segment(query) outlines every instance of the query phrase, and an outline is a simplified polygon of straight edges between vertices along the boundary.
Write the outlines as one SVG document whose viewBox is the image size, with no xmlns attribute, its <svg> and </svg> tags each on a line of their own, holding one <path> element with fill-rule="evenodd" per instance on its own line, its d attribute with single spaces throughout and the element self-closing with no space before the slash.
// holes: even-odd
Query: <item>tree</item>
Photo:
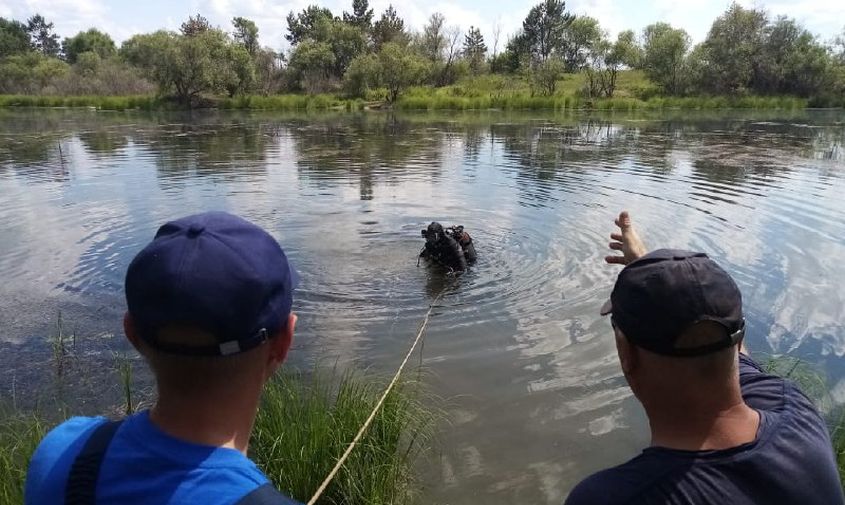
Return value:
<svg viewBox="0 0 845 505">
<path fill-rule="evenodd" d="M 299 88 L 309 93 L 328 92 L 333 85 L 332 80 L 336 63 L 336 59 L 329 44 L 308 39 L 299 43 L 291 53 L 288 68 L 293 80 Z"/>
<path fill-rule="evenodd" d="M 686 53 L 690 45 L 690 38 L 684 30 L 672 28 L 668 23 L 658 22 L 646 27 L 643 32 L 643 53 L 642 66 L 647 76 L 667 93 L 676 95 L 684 92 L 684 74 L 683 70 Z"/>
<path fill-rule="evenodd" d="M 250 56 L 255 57 L 260 48 L 258 37 L 258 26 L 252 21 L 242 17 L 235 17 L 232 21 L 234 29 L 233 38 L 244 47 Z"/>
<path fill-rule="evenodd" d="M 79 33 L 73 37 L 66 38 L 62 45 L 64 56 L 67 62 L 72 64 L 76 62 L 80 54 L 87 52 L 92 52 L 98 55 L 102 59 L 106 59 L 116 54 L 116 46 L 110 36 L 96 29 L 92 28 L 87 31 Z"/>
<path fill-rule="evenodd" d="M 29 34 L 32 48 L 46 56 L 53 57 L 58 57 L 60 49 L 59 36 L 53 32 L 54 26 L 53 22 L 47 23 L 44 17 L 39 14 L 30 17 L 27 23 L 27 30 Z"/>
<path fill-rule="evenodd" d="M 15 54 L 21 53 L 30 49 L 30 41 L 27 26 L 15 20 L 6 20 L 0 16 L 0 59 Z"/>
<path fill-rule="evenodd" d="M 67 64 L 55 58 L 45 56 L 39 52 L 29 51 L 8 56 L 0 62 L 0 93 L 12 93 L 35 94 L 40 92 L 52 83 L 55 79 L 60 78 L 69 71 Z"/>
<path fill-rule="evenodd" d="M 567 72 L 575 72 L 582 68 L 587 61 L 589 55 L 596 53 L 594 51 L 603 40 L 603 35 L 598 20 L 590 17 L 577 17 L 570 22 L 564 33 L 564 43 L 562 49 L 563 58 Z"/>
<path fill-rule="evenodd" d="M 842 33 L 834 39 L 833 44 L 834 53 L 840 64 L 845 65 L 845 29 L 844 27 Z"/>
<path fill-rule="evenodd" d="M 439 87 L 454 83 L 458 77 L 455 63 L 460 54 L 461 45 L 460 44 L 460 36 L 461 34 L 459 26 L 452 26 L 446 30 L 445 35 L 446 39 L 445 58 L 436 83 Z"/>
<path fill-rule="evenodd" d="M 585 68 L 587 79 L 587 92 L 590 97 L 602 96 L 611 98 L 615 92 L 619 70 L 622 66 L 627 65 L 636 58 L 637 48 L 633 32 L 629 30 L 620 33 L 614 43 L 610 43 L 603 35 L 599 41 L 592 45 L 587 56 L 587 64 Z"/>
<path fill-rule="evenodd" d="M 440 62 L 443 58 L 443 53 L 446 45 L 445 26 L 445 18 L 440 12 L 435 12 L 429 18 L 428 22 L 424 27 L 420 39 L 420 48 L 423 55 L 433 62 Z"/>
<path fill-rule="evenodd" d="M 638 68 L 641 64 L 643 58 L 642 49 L 637 43 L 636 36 L 633 30 L 625 30 L 618 34 L 614 49 L 621 64 L 630 68 Z"/>
<path fill-rule="evenodd" d="M 343 21 L 361 29 L 366 33 L 372 28 L 373 9 L 369 8 L 368 0 L 353 0 L 352 5 L 354 11 L 350 14 L 346 12 L 343 13 Z"/>
<path fill-rule="evenodd" d="M 344 88 L 350 96 L 365 97 L 368 91 L 379 86 L 381 82 L 381 66 L 378 56 L 373 53 L 359 55 L 350 64 L 347 71 L 344 75 Z"/>
<path fill-rule="evenodd" d="M 185 36 L 190 37 L 199 35 L 209 31 L 211 28 L 209 21 L 205 17 L 198 13 L 195 17 L 189 15 L 189 19 L 181 24 L 181 33 Z"/>
<path fill-rule="evenodd" d="M 565 2 L 558 0 L 545 0 L 541 3 L 532 7 L 522 25 L 522 38 L 521 45 L 531 58 L 532 62 L 544 63 L 554 51 L 563 51 L 565 43 L 564 34 L 575 17 L 565 11 Z"/>
<path fill-rule="evenodd" d="M 385 44 L 392 42 L 401 43 L 407 43 L 407 37 L 404 28 L 404 22 L 398 15 L 392 5 L 389 6 L 373 26 L 372 33 L 372 38 L 375 49 L 378 50 Z"/>
<path fill-rule="evenodd" d="M 484 63 L 487 48 L 482 35 L 479 29 L 471 26 L 464 39 L 463 54 L 469 63 L 470 70 L 475 73 L 479 72 Z"/>
<path fill-rule="evenodd" d="M 493 51 L 492 58 L 495 59 L 498 54 L 498 47 L 502 29 L 501 21 L 497 19 L 496 23 L 494 24 L 492 32 L 493 38 Z"/>
<path fill-rule="evenodd" d="M 565 71 L 565 66 L 563 60 L 556 55 L 554 55 L 539 63 L 533 67 L 530 75 L 533 91 L 543 95 L 550 96 L 555 94 L 557 82 L 562 78 Z"/>
<path fill-rule="evenodd" d="M 714 21 L 704 43 L 712 73 L 711 84 L 714 91 L 721 93 L 742 93 L 751 87 L 755 72 L 755 66 L 759 61 L 762 52 L 766 26 L 768 21 L 765 12 L 752 9 L 745 9 L 734 2 L 725 13 Z"/>
<path fill-rule="evenodd" d="M 287 15 L 288 33 L 284 36 L 292 45 L 296 45 L 306 38 L 315 38 L 314 35 L 318 23 L 322 20 L 332 20 L 334 17 L 330 10 L 316 5 L 310 5 L 298 14 L 291 12 Z"/>
<path fill-rule="evenodd" d="M 427 68 L 426 62 L 406 45 L 401 45 L 395 42 L 387 42 L 378 54 L 382 84 L 386 87 L 388 94 L 387 98 L 389 103 L 394 103 L 402 93 L 410 86 L 420 83 L 425 75 Z"/>
<path fill-rule="evenodd" d="M 160 57 L 175 44 L 174 38 L 178 36 L 172 32 L 161 30 L 153 33 L 135 35 L 123 42 L 118 54 L 124 61 L 136 67 L 149 71 L 155 70 Z"/>
</svg>

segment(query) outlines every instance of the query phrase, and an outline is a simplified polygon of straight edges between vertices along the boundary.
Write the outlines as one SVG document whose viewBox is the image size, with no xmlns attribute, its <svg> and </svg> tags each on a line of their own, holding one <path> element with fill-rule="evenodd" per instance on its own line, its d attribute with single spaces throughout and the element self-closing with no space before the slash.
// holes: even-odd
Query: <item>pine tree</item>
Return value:
<svg viewBox="0 0 845 505">
<path fill-rule="evenodd" d="M 195 36 L 209 30 L 210 28 L 210 24 L 207 18 L 198 13 L 196 17 L 190 16 L 188 21 L 182 23 L 181 28 L 180 28 L 183 35 L 188 36 Z"/>
<path fill-rule="evenodd" d="M 32 48 L 47 56 L 54 57 L 58 57 L 60 50 L 59 36 L 53 32 L 54 25 L 52 22 L 47 23 L 44 17 L 37 13 L 27 21 L 27 30 L 30 36 Z"/>
<path fill-rule="evenodd" d="M 465 36 L 463 50 L 464 57 L 468 60 L 470 68 L 475 73 L 479 72 L 484 62 L 487 48 L 482 35 L 479 29 L 471 26 L 468 32 Z"/>
<path fill-rule="evenodd" d="M 372 36 L 374 45 L 376 50 L 380 49 L 383 44 L 390 42 L 399 42 L 404 36 L 404 21 L 400 18 L 391 4 L 381 16 L 379 20 L 373 25 Z"/>
<path fill-rule="evenodd" d="M 373 13 L 373 9 L 369 8 L 368 0 L 353 0 L 352 4 L 353 10 L 352 14 L 345 12 L 343 14 L 343 21 L 347 23 L 362 29 L 366 32 L 370 30 L 372 26 Z"/>
</svg>

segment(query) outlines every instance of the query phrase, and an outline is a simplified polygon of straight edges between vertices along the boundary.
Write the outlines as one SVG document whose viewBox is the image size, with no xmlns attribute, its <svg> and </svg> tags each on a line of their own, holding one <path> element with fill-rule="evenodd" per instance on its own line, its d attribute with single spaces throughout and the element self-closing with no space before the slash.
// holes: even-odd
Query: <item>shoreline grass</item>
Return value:
<svg viewBox="0 0 845 505">
<path fill-rule="evenodd" d="M 812 104 L 808 99 L 786 96 L 753 96 L 731 97 L 726 96 L 656 97 L 645 99 L 624 96 L 591 100 L 572 95 L 533 96 L 529 93 L 487 94 L 461 96 L 413 90 L 390 106 L 381 101 L 367 101 L 330 95 L 308 95 L 294 94 L 263 96 L 257 95 L 212 99 L 204 106 L 196 109 L 267 111 L 357 111 L 371 109 L 409 111 L 478 111 L 491 110 L 514 111 L 614 111 L 707 110 L 797 110 L 809 108 Z M 54 96 L 0 95 L 0 108 L 26 107 L 31 108 L 85 108 L 107 111 L 139 110 L 144 111 L 178 111 L 186 108 L 170 100 L 152 96 Z"/>
<path fill-rule="evenodd" d="M 346 373 L 317 371 L 307 377 L 297 372 L 286 371 L 274 378 L 266 387 L 250 443 L 250 455 L 280 491 L 305 503 L 317 489 L 371 412 L 383 390 L 384 383 L 368 374 L 353 372 Z M 421 384 L 406 380 L 399 382 L 386 400 L 371 426 L 318 503 L 359 505 L 370 504 L 400 505 L 412 503 L 420 490 L 414 466 L 415 459 L 428 449 L 435 423 L 440 417 L 433 408 L 423 402 Z M 63 410 L 54 419 L 41 412 L 25 412 L 0 408 L 0 503 L 22 503 L 27 468 L 32 455 L 43 436 L 59 422 L 70 415 Z M 131 370 L 125 357 L 116 355 L 118 377 L 126 392 L 131 381 Z M 119 407 L 111 410 L 129 413 L 133 406 L 131 393 L 127 392 L 125 411 Z"/>
</svg>

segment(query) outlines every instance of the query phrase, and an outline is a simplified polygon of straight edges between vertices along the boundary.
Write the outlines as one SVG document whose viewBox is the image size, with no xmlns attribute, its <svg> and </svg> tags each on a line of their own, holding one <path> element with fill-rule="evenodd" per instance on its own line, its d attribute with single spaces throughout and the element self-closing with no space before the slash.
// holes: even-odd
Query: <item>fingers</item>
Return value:
<svg viewBox="0 0 845 505">
<path fill-rule="evenodd" d="M 608 244 L 610 249 L 619 251 L 623 251 L 623 244 L 620 242 L 612 242 Z"/>
<path fill-rule="evenodd" d="M 621 242 L 623 239 L 623 237 L 621 233 L 611 233 L 610 238 L 613 240 Z"/>
<path fill-rule="evenodd" d="M 616 221 L 617 226 L 618 226 L 624 230 L 632 225 L 632 221 L 628 212 L 629 211 L 622 211 Z"/>
<path fill-rule="evenodd" d="M 618 264 L 625 265 L 626 263 L 624 256 L 607 256 L 606 258 L 605 256 L 605 261 L 609 264 Z"/>
</svg>

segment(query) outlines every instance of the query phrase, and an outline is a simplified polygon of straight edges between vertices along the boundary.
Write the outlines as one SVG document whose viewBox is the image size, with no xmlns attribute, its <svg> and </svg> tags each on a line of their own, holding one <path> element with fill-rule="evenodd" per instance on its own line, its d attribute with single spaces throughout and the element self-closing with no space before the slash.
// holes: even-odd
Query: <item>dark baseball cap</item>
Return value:
<svg viewBox="0 0 845 505">
<path fill-rule="evenodd" d="M 298 281 L 298 277 L 278 242 L 263 229 L 237 216 L 223 212 L 206 212 L 169 222 L 160 227 L 153 240 L 133 259 L 126 274 L 125 287 L 128 310 L 142 338 L 153 348 L 173 354 L 210 356 L 236 354 L 254 348 L 276 334 L 282 327 L 291 311 L 293 291 Z M 182 325 L 202 329 L 215 337 L 217 344 L 181 342 L 162 342 L 157 336 L 159 329 L 172 325 Z"/>
<path fill-rule="evenodd" d="M 737 344 L 744 334 L 741 292 L 731 276 L 704 253 L 679 250 L 661 249 L 652 252 L 627 265 L 619 274 L 610 298 L 601 309 L 601 315 L 611 314 L 613 322 L 633 344 L 659 354 L 673 356 L 699 356 L 718 351 Z M 695 347 L 680 347 L 676 341 L 693 325 L 704 321 L 717 322 L 725 328 L 724 338 Z"/>
</svg>

